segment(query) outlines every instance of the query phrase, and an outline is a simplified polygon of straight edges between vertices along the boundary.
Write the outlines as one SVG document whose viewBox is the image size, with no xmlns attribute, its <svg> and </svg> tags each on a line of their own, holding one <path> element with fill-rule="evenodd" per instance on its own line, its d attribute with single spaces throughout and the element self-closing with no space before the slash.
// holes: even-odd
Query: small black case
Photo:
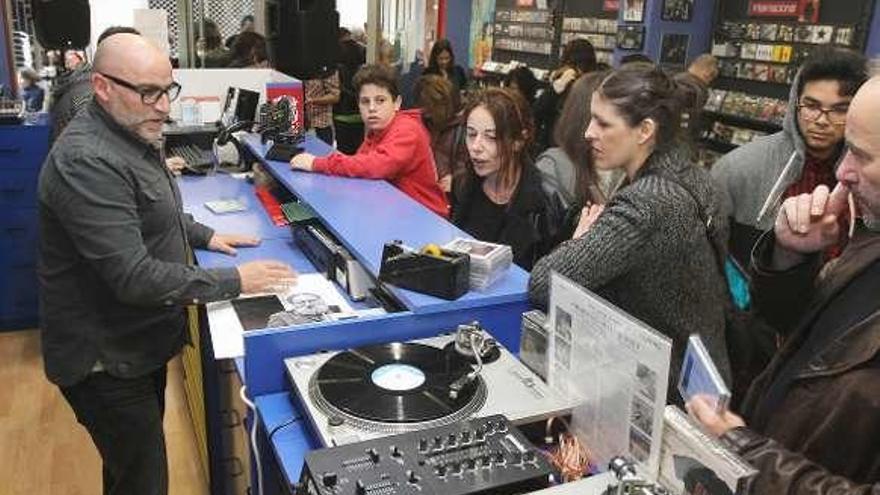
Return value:
<svg viewBox="0 0 880 495">
<path fill-rule="evenodd" d="M 406 249 L 398 242 L 384 244 L 379 280 L 407 289 L 450 300 L 458 299 L 469 290 L 470 260 L 469 255 L 455 251 L 441 250 L 442 258 Z"/>
</svg>

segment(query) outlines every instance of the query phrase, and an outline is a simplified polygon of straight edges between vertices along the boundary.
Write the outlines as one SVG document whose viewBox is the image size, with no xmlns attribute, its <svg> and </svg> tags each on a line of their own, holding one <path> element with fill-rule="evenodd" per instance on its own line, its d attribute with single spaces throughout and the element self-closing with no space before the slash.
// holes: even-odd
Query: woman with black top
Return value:
<svg viewBox="0 0 880 495">
<path fill-rule="evenodd" d="M 427 68 L 424 70 L 423 75 L 428 75 L 432 74 L 441 76 L 452 82 L 457 92 L 459 92 L 466 88 L 467 80 L 467 75 L 464 69 L 459 65 L 455 65 L 455 58 L 452 46 L 449 40 L 444 38 L 436 41 L 431 50 Z"/>
<path fill-rule="evenodd" d="M 534 104 L 534 110 L 537 130 L 536 135 L 537 150 L 541 151 L 557 145 L 553 135 L 555 124 L 565 103 L 569 88 L 580 76 L 597 70 L 597 62 L 594 48 L 588 40 L 582 39 L 575 39 L 567 43 L 563 50 L 559 67 L 551 73 L 549 78 L 550 86 L 547 90 L 543 91 Z"/>
<path fill-rule="evenodd" d="M 491 88 L 477 93 L 464 111 L 466 124 L 465 139 L 468 158 L 460 173 L 453 180 L 453 208 L 452 219 L 455 224 L 479 240 L 509 245 L 512 249 L 515 263 L 529 270 L 535 261 L 546 252 L 548 241 L 553 237 L 549 231 L 556 222 L 551 220 L 547 199 L 542 189 L 540 176 L 526 152 L 527 144 L 533 134 L 533 122 L 527 105 L 519 94 L 505 89 Z"/>
</svg>

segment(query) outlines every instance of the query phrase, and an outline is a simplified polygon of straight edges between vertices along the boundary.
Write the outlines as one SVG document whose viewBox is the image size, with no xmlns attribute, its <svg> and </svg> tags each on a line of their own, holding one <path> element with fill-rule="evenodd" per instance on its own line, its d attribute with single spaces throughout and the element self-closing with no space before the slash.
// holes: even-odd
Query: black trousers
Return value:
<svg viewBox="0 0 880 495">
<path fill-rule="evenodd" d="M 103 494 L 108 495 L 166 495 L 168 491 L 168 473 L 163 424 L 167 367 L 163 367 L 151 374 L 131 379 L 125 379 L 112 376 L 105 372 L 92 373 L 85 380 L 70 387 L 60 387 L 62 393 L 75 412 L 78 422 L 88 430 L 101 456 L 103 463 Z"/>
<path fill-rule="evenodd" d="M 334 146 L 334 134 L 332 125 L 327 127 L 319 128 L 315 127 L 315 132 L 317 137 L 330 146 Z"/>
</svg>

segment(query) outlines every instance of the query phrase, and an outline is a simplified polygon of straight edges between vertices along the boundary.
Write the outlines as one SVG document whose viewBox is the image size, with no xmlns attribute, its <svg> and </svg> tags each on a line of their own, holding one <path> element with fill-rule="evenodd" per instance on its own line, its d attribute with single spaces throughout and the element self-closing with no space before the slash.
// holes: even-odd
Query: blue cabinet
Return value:
<svg viewBox="0 0 880 495">
<path fill-rule="evenodd" d="M 0 126 L 0 274 L 0 331 L 36 327 L 38 320 L 38 299 L 36 265 L 38 244 L 37 183 L 40 168 L 48 152 L 49 122 L 44 114 L 33 123 L 24 125 Z"/>
</svg>

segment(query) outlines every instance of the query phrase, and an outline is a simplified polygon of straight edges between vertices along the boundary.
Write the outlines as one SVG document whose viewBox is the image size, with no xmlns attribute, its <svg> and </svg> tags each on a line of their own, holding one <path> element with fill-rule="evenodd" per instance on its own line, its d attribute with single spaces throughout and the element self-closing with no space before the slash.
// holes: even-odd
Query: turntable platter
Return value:
<svg viewBox="0 0 880 495">
<path fill-rule="evenodd" d="M 393 343 L 365 347 L 338 353 L 327 361 L 313 376 L 311 391 L 317 401 L 325 406 L 329 412 L 350 420 L 401 425 L 439 421 L 454 421 L 479 409 L 485 400 L 485 386 L 480 378 L 466 384 L 454 399 L 450 395 L 450 385 L 473 369 L 464 357 L 432 346 L 414 343 Z"/>
</svg>

